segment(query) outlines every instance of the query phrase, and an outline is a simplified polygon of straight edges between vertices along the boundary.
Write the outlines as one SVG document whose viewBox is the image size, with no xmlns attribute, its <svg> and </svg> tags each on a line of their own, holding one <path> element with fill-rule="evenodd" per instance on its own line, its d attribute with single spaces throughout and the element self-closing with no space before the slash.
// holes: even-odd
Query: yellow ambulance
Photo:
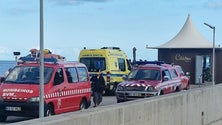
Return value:
<svg viewBox="0 0 222 125">
<path fill-rule="evenodd" d="M 84 48 L 84 49 L 80 51 L 79 57 L 79 61 L 87 66 L 90 76 L 96 75 L 98 73 L 99 69 L 102 71 L 102 75 L 103 75 L 106 82 L 106 94 L 110 95 L 114 95 L 115 93 L 116 88 L 118 84 L 119 83 L 123 81 L 123 78 L 122 80 L 123 75 L 127 75 L 130 71 L 131 69 L 131 65 L 129 60 L 128 59 L 126 54 L 118 47 L 103 47 L 100 49 L 88 49 Z"/>
</svg>

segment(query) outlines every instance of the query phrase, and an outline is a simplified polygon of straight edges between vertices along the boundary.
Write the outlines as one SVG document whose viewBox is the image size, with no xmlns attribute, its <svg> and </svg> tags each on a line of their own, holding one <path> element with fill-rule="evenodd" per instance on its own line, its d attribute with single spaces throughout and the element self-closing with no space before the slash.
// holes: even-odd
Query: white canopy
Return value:
<svg viewBox="0 0 222 125">
<path fill-rule="evenodd" d="M 211 48 L 213 47 L 213 43 L 205 39 L 198 31 L 193 23 L 192 23 L 190 15 L 189 14 L 185 23 L 179 33 L 172 39 L 166 43 L 156 47 L 146 47 L 149 48 L 157 49 L 166 48 Z M 218 46 L 215 48 L 219 48 Z"/>
</svg>

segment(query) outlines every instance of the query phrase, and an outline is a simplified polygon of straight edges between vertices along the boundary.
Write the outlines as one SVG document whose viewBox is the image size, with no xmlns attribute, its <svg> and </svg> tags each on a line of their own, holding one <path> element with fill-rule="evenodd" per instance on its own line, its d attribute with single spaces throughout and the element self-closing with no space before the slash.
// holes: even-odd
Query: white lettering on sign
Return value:
<svg viewBox="0 0 222 125">
<path fill-rule="evenodd" d="M 13 92 L 11 93 L 15 92 L 26 93 L 33 93 L 33 90 L 25 89 L 18 89 L 14 88 L 16 89 L 3 89 L 3 93 L 8 93 Z"/>
<path fill-rule="evenodd" d="M 175 60 L 179 61 L 183 61 L 188 62 L 186 61 L 191 61 L 191 57 L 190 59 L 189 57 L 178 54 L 175 55 Z"/>
</svg>

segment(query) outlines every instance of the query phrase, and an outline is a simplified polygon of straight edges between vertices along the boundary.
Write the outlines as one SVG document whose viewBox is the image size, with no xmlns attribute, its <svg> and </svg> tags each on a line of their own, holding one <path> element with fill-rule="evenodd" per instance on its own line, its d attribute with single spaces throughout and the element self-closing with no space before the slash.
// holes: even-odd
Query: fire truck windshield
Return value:
<svg viewBox="0 0 222 125">
<path fill-rule="evenodd" d="M 39 84 L 39 67 L 37 66 L 18 66 L 14 68 L 13 68 L 8 75 L 5 80 L 5 83 L 22 84 Z M 53 68 L 45 67 L 44 68 L 44 82 L 45 84 L 48 83 L 51 77 L 53 70 Z"/>
<path fill-rule="evenodd" d="M 133 80 L 160 80 L 160 78 L 161 74 L 159 70 L 147 69 L 135 69 L 137 70 L 133 70 L 128 76 L 128 79 Z"/>
</svg>

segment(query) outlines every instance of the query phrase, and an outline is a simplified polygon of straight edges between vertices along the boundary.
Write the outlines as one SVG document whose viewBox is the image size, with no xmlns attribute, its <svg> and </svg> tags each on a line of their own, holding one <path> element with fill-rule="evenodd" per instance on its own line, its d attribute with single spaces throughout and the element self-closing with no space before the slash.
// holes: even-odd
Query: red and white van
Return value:
<svg viewBox="0 0 222 125">
<path fill-rule="evenodd" d="M 84 64 L 77 62 L 70 62 L 60 61 L 55 58 L 45 58 L 44 69 L 44 115 L 47 116 L 67 112 L 84 109 L 89 107 L 91 102 L 91 85 L 89 76 L 87 68 Z M 39 113 L 39 72 L 40 66 L 39 62 L 32 57 L 21 57 L 22 62 L 13 68 L 1 84 L 0 87 L 0 121 L 5 121 L 7 118 L 7 116 L 17 116 L 34 117 L 38 117 Z"/>
<path fill-rule="evenodd" d="M 160 63 L 158 62 L 150 62 L 150 64 L 145 64 L 134 67 L 131 71 L 128 76 L 124 77 L 125 81 L 121 82 L 117 87 L 116 94 L 117 103 L 140 98 L 145 98 L 153 96 L 157 96 L 169 93 L 177 92 L 180 91 L 181 82 L 181 78 L 178 76 L 174 70 L 172 65 Z"/>
</svg>

